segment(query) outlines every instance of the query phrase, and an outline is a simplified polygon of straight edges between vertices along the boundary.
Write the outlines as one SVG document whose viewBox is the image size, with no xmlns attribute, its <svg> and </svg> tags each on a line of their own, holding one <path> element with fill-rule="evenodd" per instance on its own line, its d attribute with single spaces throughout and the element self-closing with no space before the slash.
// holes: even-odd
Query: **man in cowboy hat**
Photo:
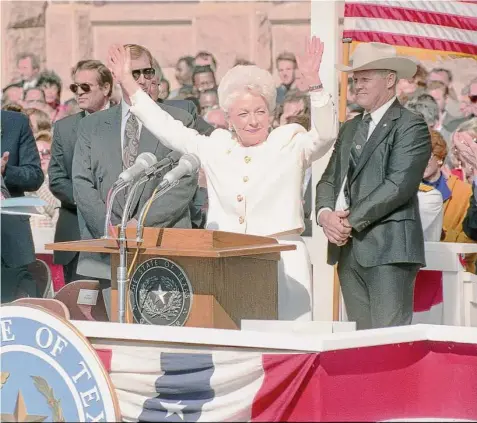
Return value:
<svg viewBox="0 0 477 423">
<path fill-rule="evenodd" d="M 338 263 L 338 274 L 348 316 L 351 321 L 356 321 L 358 329 L 375 328 L 410 324 L 412 318 L 414 281 L 419 268 L 425 265 L 423 231 L 419 214 L 417 192 L 431 153 L 430 133 L 424 119 L 402 107 L 396 98 L 396 84 L 399 78 L 412 78 L 417 66 L 412 60 L 397 56 L 395 47 L 380 43 L 366 43 L 357 45 L 350 66 L 336 66 L 341 72 L 353 72 L 357 104 L 366 111 L 341 126 L 329 164 L 316 188 L 317 223 L 322 227 L 329 241 L 328 264 Z"/>
</svg>

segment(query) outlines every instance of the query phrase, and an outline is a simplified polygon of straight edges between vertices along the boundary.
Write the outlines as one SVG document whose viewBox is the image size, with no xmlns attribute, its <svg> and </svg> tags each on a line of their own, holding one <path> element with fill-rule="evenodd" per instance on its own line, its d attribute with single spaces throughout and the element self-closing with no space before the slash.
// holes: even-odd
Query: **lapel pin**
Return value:
<svg viewBox="0 0 477 423">
<path fill-rule="evenodd" d="M 385 123 L 384 122 L 383 127 L 386 127 L 387 125 L 387 123 Z"/>
</svg>

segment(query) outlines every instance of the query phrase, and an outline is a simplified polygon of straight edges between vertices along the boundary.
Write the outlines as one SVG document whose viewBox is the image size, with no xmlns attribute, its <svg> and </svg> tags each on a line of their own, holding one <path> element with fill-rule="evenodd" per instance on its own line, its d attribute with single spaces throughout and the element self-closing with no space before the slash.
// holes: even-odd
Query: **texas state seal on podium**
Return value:
<svg viewBox="0 0 477 423">
<path fill-rule="evenodd" d="M 7 305 L 0 308 L 1 368 L 1 385 L 0 390 L 1 408 L 0 422 L 40 422 L 44 421 L 61 422 L 100 422 L 121 421 L 121 415 L 115 390 L 103 365 L 90 343 L 71 323 L 43 309 L 31 306 Z"/>
</svg>

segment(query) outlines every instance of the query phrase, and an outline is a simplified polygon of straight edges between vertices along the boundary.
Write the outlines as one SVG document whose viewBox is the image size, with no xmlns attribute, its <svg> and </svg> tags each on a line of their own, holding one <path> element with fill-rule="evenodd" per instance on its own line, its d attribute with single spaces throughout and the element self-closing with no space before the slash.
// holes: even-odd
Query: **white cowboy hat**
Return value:
<svg viewBox="0 0 477 423">
<path fill-rule="evenodd" d="M 388 44 L 375 42 L 363 43 L 358 44 L 350 60 L 350 66 L 340 65 L 334 66 L 339 70 L 343 72 L 351 72 L 365 70 L 392 70 L 396 72 L 398 79 L 410 79 L 417 73 L 417 65 L 413 60 L 404 57 L 398 56 L 395 47 Z"/>
</svg>

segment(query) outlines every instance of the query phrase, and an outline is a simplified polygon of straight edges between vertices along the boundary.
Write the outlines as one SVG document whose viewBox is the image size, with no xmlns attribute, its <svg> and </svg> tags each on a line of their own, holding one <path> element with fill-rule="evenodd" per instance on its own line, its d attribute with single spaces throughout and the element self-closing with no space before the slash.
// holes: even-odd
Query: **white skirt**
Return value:
<svg viewBox="0 0 477 423">
<path fill-rule="evenodd" d="M 281 244 L 288 245 L 295 245 L 297 250 L 285 251 L 281 252 L 281 258 L 279 262 L 278 275 L 278 316 L 279 320 L 287 320 L 312 321 L 312 274 L 311 263 L 306 245 L 301 236 L 295 234 L 276 236 L 277 241 Z"/>
</svg>

